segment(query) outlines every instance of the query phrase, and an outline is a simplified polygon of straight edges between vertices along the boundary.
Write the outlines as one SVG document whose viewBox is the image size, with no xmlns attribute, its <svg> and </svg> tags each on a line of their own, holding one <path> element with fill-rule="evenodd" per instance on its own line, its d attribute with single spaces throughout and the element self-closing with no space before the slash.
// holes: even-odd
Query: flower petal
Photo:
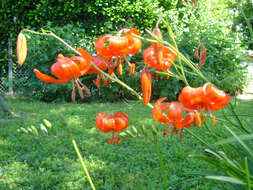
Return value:
<svg viewBox="0 0 253 190">
<path fill-rule="evenodd" d="M 43 81 L 49 83 L 66 83 L 70 80 L 59 80 L 52 77 L 48 75 L 41 73 L 39 70 L 35 69 L 33 71 L 38 78 Z"/>
</svg>

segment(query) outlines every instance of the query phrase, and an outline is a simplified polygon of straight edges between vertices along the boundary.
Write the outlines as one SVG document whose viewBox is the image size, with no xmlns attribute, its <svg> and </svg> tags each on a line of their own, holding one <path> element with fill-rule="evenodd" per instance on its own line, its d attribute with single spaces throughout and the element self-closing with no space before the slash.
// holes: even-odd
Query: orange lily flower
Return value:
<svg viewBox="0 0 253 190">
<path fill-rule="evenodd" d="M 122 60 L 120 59 L 124 58 L 124 59 L 130 68 L 130 74 L 134 74 L 135 64 L 131 64 L 128 60 L 126 56 L 127 55 L 131 54 L 132 55 L 140 51 L 141 47 L 141 40 L 137 38 L 132 35 L 133 34 L 139 35 L 139 32 L 134 28 L 130 29 L 124 29 L 119 32 L 117 36 L 108 35 L 100 37 L 95 41 L 95 47 L 99 55 L 100 56 L 104 58 L 108 64 L 108 68 L 109 74 L 113 75 L 114 74 L 114 70 L 116 67 L 120 67 L 118 71 L 121 76 L 122 72 Z M 120 36 L 123 32 L 126 36 Z M 108 46 L 104 45 L 108 42 Z M 114 62 L 113 64 L 113 60 L 114 58 Z"/>
<path fill-rule="evenodd" d="M 143 55 L 144 61 L 145 64 L 150 67 L 155 68 L 158 70 L 169 70 L 173 63 L 177 57 L 178 56 L 163 45 L 159 43 L 153 43 L 152 46 L 149 47 L 143 51 Z M 153 31 L 153 33 L 160 39 L 162 39 L 162 34 L 157 25 Z"/>
<path fill-rule="evenodd" d="M 210 110 L 211 111 L 216 111 L 223 108 L 225 106 L 230 102 L 230 96 L 226 93 L 223 91 L 216 88 L 215 88 L 213 84 L 207 83 L 202 87 L 194 88 L 189 86 L 185 87 L 184 87 L 179 96 L 178 99 L 186 109 L 194 110 L 200 113 L 203 110 L 210 112 L 210 116 L 212 117 L 213 125 L 215 122 L 215 116 L 211 114 Z"/>
<path fill-rule="evenodd" d="M 162 60 L 160 57 L 159 59 L 157 58 L 158 56 L 156 51 L 154 47 L 155 46 L 151 46 L 149 47 L 143 51 L 143 55 L 144 61 L 145 64 L 150 67 L 155 68 L 158 70 L 169 70 L 173 63 L 177 57 L 176 55 L 167 48 L 163 47 L 161 51 L 162 55 Z"/>
<path fill-rule="evenodd" d="M 41 80 L 48 83 L 66 83 L 71 80 L 72 80 L 73 89 L 72 92 L 72 100 L 74 103 L 75 99 L 75 83 L 78 89 L 79 93 L 79 94 L 82 99 L 84 98 L 83 91 L 81 90 L 83 90 L 90 96 L 91 94 L 89 90 L 86 85 L 83 84 L 79 79 L 79 77 L 84 76 L 82 75 L 86 74 L 90 67 L 92 58 L 86 51 L 81 48 L 79 48 L 76 50 L 82 54 L 82 56 L 79 56 L 65 57 L 61 54 L 58 55 L 57 62 L 55 63 L 51 66 L 51 70 L 52 74 L 58 78 L 58 79 L 42 73 L 37 69 L 34 69 L 34 72 L 37 77 Z"/>
<path fill-rule="evenodd" d="M 109 140 L 108 138 L 108 144 L 115 144 L 115 142 L 118 144 L 120 140 L 116 133 L 122 130 L 125 130 L 128 126 L 129 119 L 127 114 L 126 114 L 122 112 L 118 112 L 115 114 L 111 114 L 107 117 L 105 117 L 107 113 L 105 112 L 101 112 L 96 116 L 96 120 L 95 120 L 97 128 L 100 130 L 105 133 L 111 132 L 112 130 L 112 136 Z"/>
<path fill-rule="evenodd" d="M 155 120 L 164 124 L 171 126 L 171 125 L 175 127 L 173 129 L 171 132 L 165 131 L 164 130 L 164 135 L 167 134 L 171 134 L 171 137 L 175 131 L 176 133 L 180 132 L 180 137 L 182 140 L 182 136 L 183 130 L 185 127 L 189 127 L 193 124 L 195 124 L 195 120 L 196 121 L 194 112 L 188 112 L 188 114 L 183 118 L 182 114 L 183 110 L 184 110 L 182 105 L 181 105 L 176 102 L 168 102 L 161 104 L 166 98 L 167 97 L 165 97 L 157 100 L 152 111 L 152 115 Z M 165 110 L 169 110 L 167 112 L 167 115 L 164 115 Z"/>
</svg>

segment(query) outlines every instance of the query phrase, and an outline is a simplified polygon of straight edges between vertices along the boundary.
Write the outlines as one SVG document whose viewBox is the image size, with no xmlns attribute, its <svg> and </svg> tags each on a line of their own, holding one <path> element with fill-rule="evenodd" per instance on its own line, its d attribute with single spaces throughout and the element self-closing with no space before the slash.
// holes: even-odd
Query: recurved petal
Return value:
<svg viewBox="0 0 253 190">
<path fill-rule="evenodd" d="M 108 55 L 108 57 L 112 56 L 111 53 L 107 47 L 105 46 L 105 42 L 109 40 L 112 36 L 108 35 L 107 36 L 103 36 L 98 38 L 95 42 L 95 47 L 97 51 L 99 54 L 99 55 L 107 57 Z"/>
<path fill-rule="evenodd" d="M 110 128 L 107 126 L 105 120 L 106 122 L 105 118 L 106 120 L 105 115 L 108 113 L 104 112 L 102 112 L 97 115 L 95 120 L 96 124 L 96 125 L 100 131 L 101 130 L 103 132 L 107 133 L 111 131 L 113 129 L 111 128 Z"/>
<path fill-rule="evenodd" d="M 49 83 L 66 83 L 70 80 L 62 80 L 56 79 L 48 75 L 41 73 L 39 70 L 35 69 L 33 71 L 38 78 L 43 81 Z"/>
<path fill-rule="evenodd" d="M 91 62 L 92 58 L 92 56 L 86 51 L 82 48 L 78 48 L 77 50 L 80 54 L 81 52 L 82 57 L 88 62 Z"/>
<path fill-rule="evenodd" d="M 153 118 L 159 122 L 167 124 L 170 124 L 171 123 L 169 119 L 165 116 L 163 114 L 164 111 L 168 108 L 170 104 L 169 103 L 165 103 L 161 105 L 161 103 L 167 98 L 165 97 L 163 98 L 161 98 L 157 100 L 153 108 L 152 113 Z"/>
<path fill-rule="evenodd" d="M 118 131 L 126 129 L 128 125 L 129 119 L 128 115 L 122 112 L 117 112 L 114 117 L 116 128 L 114 130 L 115 132 L 119 132 Z"/>
</svg>

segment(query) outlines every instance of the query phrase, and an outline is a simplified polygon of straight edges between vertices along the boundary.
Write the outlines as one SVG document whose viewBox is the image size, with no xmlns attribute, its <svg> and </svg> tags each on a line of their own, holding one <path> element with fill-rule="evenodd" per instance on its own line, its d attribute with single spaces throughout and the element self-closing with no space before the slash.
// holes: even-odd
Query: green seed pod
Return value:
<svg viewBox="0 0 253 190">
<path fill-rule="evenodd" d="M 33 126 L 31 126 L 32 132 L 35 136 L 39 136 L 39 134 L 37 128 Z"/>
<path fill-rule="evenodd" d="M 42 124 L 40 124 L 40 127 L 41 131 L 46 132 L 44 133 L 48 134 L 48 131 L 46 127 Z"/>
<path fill-rule="evenodd" d="M 128 134 L 124 132 L 121 132 L 119 135 L 124 138 L 128 136 Z"/>
<path fill-rule="evenodd" d="M 135 138 L 136 137 L 131 131 L 127 130 L 126 132 L 130 137 Z"/>
<path fill-rule="evenodd" d="M 146 128 L 143 124 L 141 127 L 141 130 L 144 136 L 147 137 L 148 135 L 148 133 Z"/>
<path fill-rule="evenodd" d="M 135 136 L 138 136 L 138 132 L 136 128 L 133 126 L 132 125 L 131 130 Z"/>
<path fill-rule="evenodd" d="M 19 131 L 21 132 L 21 131 L 25 133 L 25 134 L 29 134 L 29 131 L 22 127 L 21 127 Z"/>
<path fill-rule="evenodd" d="M 48 120 L 44 119 L 43 118 L 43 122 L 47 128 L 50 128 L 48 129 L 52 128 L 52 125 Z"/>
</svg>

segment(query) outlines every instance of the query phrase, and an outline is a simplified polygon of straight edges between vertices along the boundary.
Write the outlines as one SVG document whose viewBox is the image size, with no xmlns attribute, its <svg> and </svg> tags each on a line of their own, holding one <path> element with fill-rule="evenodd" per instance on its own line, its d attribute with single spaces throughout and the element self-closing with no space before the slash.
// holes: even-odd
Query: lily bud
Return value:
<svg viewBox="0 0 253 190">
<path fill-rule="evenodd" d="M 27 55 L 27 43 L 25 35 L 21 32 L 20 32 L 18 36 L 17 43 L 17 57 L 19 65 L 23 65 L 24 61 L 25 62 Z"/>
<path fill-rule="evenodd" d="M 146 105 L 149 103 L 151 95 L 152 87 L 152 75 L 150 71 L 148 71 L 145 67 L 142 71 L 141 78 L 142 91 L 143 97 L 143 104 Z"/>
</svg>

